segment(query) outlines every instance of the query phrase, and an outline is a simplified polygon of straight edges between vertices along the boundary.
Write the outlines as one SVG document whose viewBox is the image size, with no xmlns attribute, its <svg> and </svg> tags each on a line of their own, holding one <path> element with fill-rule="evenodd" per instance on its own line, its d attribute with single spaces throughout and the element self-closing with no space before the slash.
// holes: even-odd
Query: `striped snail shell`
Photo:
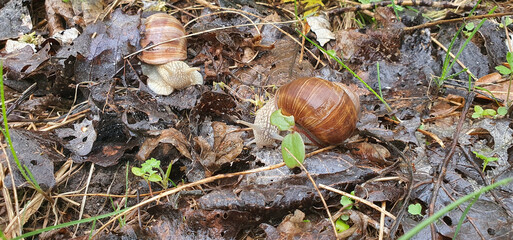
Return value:
<svg viewBox="0 0 513 240">
<path fill-rule="evenodd" d="M 270 100 L 262 108 L 257 111 L 254 124 L 239 121 L 237 122 L 248 126 L 253 129 L 255 140 L 254 140 L 258 147 L 268 146 L 273 144 L 275 140 L 281 140 L 278 129 L 274 126 L 270 124 L 270 116 L 276 109 L 282 109 L 282 114 L 290 116 L 294 116 L 295 124 L 295 130 L 301 133 L 312 142 L 319 146 L 336 145 L 340 144 L 350 137 L 356 128 L 356 124 L 359 118 L 360 105 L 358 96 L 347 88 L 344 84 L 328 81 L 320 78 L 312 77 L 308 78 L 300 78 L 286 84 L 279 88 L 274 98 Z"/>
<path fill-rule="evenodd" d="M 165 13 L 158 13 L 150 16 L 146 19 L 144 36 L 141 40 L 140 43 L 143 48 L 151 44 L 156 44 L 185 36 L 186 34 L 184 27 L 176 18 Z M 144 51 L 139 56 L 140 60 L 146 63 L 155 65 L 164 64 L 173 61 L 184 61 L 187 57 L 187 42 L 186 38 L 181 38 L 181 39 L 165 43 L 154 47 Z"/>
<path fill-rule="evenodd" d="M 322 146 L 339 144 L 352 135 L 356 127 L 360 109 L 359 99 L 357 95 L 351 91 L 344 85 L 340 83 L 332 82 L 320 78 L 312 77 L 310 78 L 299 78 L 281 87 L 278 91 L 275 97 L 276 104 L 278 109 L 282 109 L 283 114 L 289 116 L 294 116 L 295 121 L 298 132 L 305 134 L 313 142 Z"/>
</svg>

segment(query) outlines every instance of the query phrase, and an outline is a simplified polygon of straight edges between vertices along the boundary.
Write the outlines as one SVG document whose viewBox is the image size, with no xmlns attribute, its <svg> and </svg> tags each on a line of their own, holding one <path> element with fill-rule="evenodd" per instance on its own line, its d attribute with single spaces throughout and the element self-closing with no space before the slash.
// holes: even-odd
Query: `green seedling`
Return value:
<svg viewBox="0 0 513 240">
<path fill-rule="evenodd" d="M 504 28 L 506 26 L 510 25 L 512 22 L 513 24 L 513 22 L 509 16 L 505 17 L 504 19 L 499 25 L 500 28 Z"/>
<path fill-rule="evenodd" d="M 342 196 L 340 202 L 341 205 L 344 206 L 348 206 L 346 209 L 352 209 L 352 205 L 354 202 L 352 199 L 346 196 Z M 352 195 L 354 195 L 353 193 L 355 192 L 352 192 Z M 349 206 L 347 205 L 351 205 Z"/>
<path fill-rule="evenodd" d="M 344 221 L 340 219 L 338 219 L 335 224 L 335 226 L 338 234 L 339 233 L 340 233 L 350 228 L 350 226 Z"/>
<path fill-rule="evenodd" d="M 512 52 L 508 52 L 506 56 L 506 59 L 510 67 L 509 68 L 505 66 L 501 65 L 495 67 L 495 69 L 499 71 L 502 75 L 511 75 L 511 74 L 513 71 L 513 56 Z"/>
<path fill-rule="evenodd" d="M 342 196 L 340 202 L 340 203 L 344 208 L 348 210 L 352 209 L 354 202 L 352 199 L 346 196 Z M 341 215 L 340 219 L 344 221 L 348 221 L 349 219 L 349 215 L 348 215 L 342 214 L 344 215 Z M 352 190 L 351 195 L 355 196 L 354 191 L 353 192 Z"/>
<path fill-rule="evenodd" d="M 486 167 L 489 162 L 497 161 L 499 159 L 495 157 L 488 157 L 475 151 L 472 152 L 477 156 L 475 157 L 477 157 L 483 160 L 483 167 L 482 171 L 484 172 Z"/>
<path fill-rule="evenodd" d="M 410 204 L 408 207 L 408 212 L 413 215 L 417 215 L 422 216 L 421 211 L 422 211 L 422 207 L 420 203 L 415 203 L 417 204 Z"/>
<path fill-rule="evenodd" d="M 476 118 L 475 119 L 484 117 L 489 116 L 495 118 L 496 118 L 499 116 L 505 116 L 507 113 L 507 108 L 503 107 L 499 107 L 497 111 L 493 109 L 484 109 L 480 106 L 476 105 L 474 108 L 474 113 L 472 114 L 472 118 Z"/>
<path fill-rule="evenodd" d="M 141 168 L 136 167 L 132 167 L 132 173 L 137 176 L 144 178 L 148 182 L 154 182 L 160 184 L 165 190 L 168 186 L 170 170 L 172 166 L 172 162 L 168 167 L 168 168 L 165 174 L 160 165 L 160 161 L 154 158 L 146 160 L 142 165 L 141 163 Z"/>
<path fill-rule="evenodd" d="M 463 31 L 462 30 L 463 34 L 467 37 L 470 37 L 471 32 L 474 30 L 475 26 L 476 25 L 472 22 L 470 22 L 466 24 Z"/>
<path fill-rule="evenodd" d="M 272 113 L 270 118 L 271 124 L 278 127 L 279 131 L 290 131 L 290 133 L 285 136 L 281 144 L 282 153 L 283 159 L 288 168 L 300 167 L 299 163 L 303 163 L 305 158 L 305 146 L 302 137 L 294 129 L 295 122 L 293 116 L 286 116 L 281 113 L 281 108 Z"/>
</svg>

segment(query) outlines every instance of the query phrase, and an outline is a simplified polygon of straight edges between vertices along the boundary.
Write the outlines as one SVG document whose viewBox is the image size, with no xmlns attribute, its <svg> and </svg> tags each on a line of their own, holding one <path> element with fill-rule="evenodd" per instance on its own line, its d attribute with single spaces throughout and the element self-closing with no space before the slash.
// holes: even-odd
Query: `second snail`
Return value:
<svg viewBox="0 0 513 240">
<path fill-rule="evenodd" d="M 151 44 L 161 44 L 144 51 L 138 58 L 143 62 L 142 67 L 143 74 L 148 76 L 148 87 L 157 94 L 162 95 L 169 95 L 176 89 L 182 89 L 192 85 L 203 84 L 203 79 L 200 73 L 198 72 L 199 68 L 192 68 L 182 61 L 187 58 L 187 42 L 185 36 L 186 34 L 183 25 L 175 18 L 165 13 L 158 13 L 150 16 L 146 19 L 144 36 L 140 42 L 142 48 L 146 47 Z M 170 42 L 165 42 L 173 39 L 178 39 Z"/>
</svg>

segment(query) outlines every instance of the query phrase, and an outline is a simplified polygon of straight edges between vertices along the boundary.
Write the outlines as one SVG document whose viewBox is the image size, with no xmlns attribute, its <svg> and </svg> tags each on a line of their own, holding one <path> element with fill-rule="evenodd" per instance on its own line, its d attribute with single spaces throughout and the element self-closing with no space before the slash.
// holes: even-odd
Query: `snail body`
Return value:
<svg viewBox="0 0 513 240">
<path fill-rule="evenodd" d="M 176 89 L 182 89 L 191 85 L 203 84 L 203 79 L 200 73 L 198 72 L 199 68 L 192 68 L 182 61 L 187 58 L 187 43 L 186 38 L 183 38 L 169 42 L 165 42 L 173 39 L 183 37 L 186 35 L 184 27 L 176 18 L 164 13 L 158 13 L 150 16 L 146 19 L 144 36 L 140 42 L 141 46 L 145 47 L 151 44 L 155 44 L 164 43 L 144 51 L 139 55 L 139 59 L 143 62 L 142 67 L 143 74 L 148 75 L 148 86 L 151 90 L 160 95 L 169 95 Z"/>
<path fill-rule="evenodd" d="M 336 145 L 340 144 L 354 132 L 359 116 L 360 108 L 358 96 L 341 83 L 332 82 L 319 78 L 312 77 L 310 78 L 300 78 L 288 83 L 280 88 L 277 92 L 274 98 L 270 101 L 256 113 L 255 123 L 247 125 L 253 128 L 256 143 L 258 147 L 272 145 L 273 142 L 280 139 L 277 128 L 270 124 L 270 114 L 276 110 L 281 108 L 284 115 L 293 116 L 296 124 L 295 130 L 301 133 L 305 136 L 312 142 L 319 146 Z"/>
</svg>

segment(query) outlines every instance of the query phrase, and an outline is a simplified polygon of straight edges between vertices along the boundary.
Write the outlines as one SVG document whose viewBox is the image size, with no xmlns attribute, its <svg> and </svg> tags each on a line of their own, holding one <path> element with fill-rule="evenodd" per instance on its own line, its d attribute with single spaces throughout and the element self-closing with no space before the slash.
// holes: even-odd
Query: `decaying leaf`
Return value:
<svg viewBox="0 0 513 240">
<path fill-rule="evenodd" d="M 329 22 L 324 15 L 320 15 L 318 16 L 311 16 L 306 18 L 307 22 L 311 29 L 316 35 L 316 38 L 320 45 L 323 46 L 328 42 L 333 39 L 335 39 L 335 35 L 330 29 L 330 24 Z"/>
<path fill-rule="evenodd" d="M 346 146 L 352 151 L 350 152 L 361 159 L 369 160 L 369 161 L 383 164 L 384 163 L 385 163 L 387 158 L 391 156 L 390 152 L 384 147 L 382 145 L 364 142 L 360 142 L 362 143 L 351 143 Z"/>
<path fill-rule="evenodd" d="M 57 136 L 66 142 L 65 147 L 72 151 L 75 154 L 79 156 L 84 156 L 90 153 L 97 136 L 97 134 L 92 121 L 88 119 L 84 119 L 81 123 L 73 124 L 74 128 L 61 128 L 55 130 Z"/>
<path fill-rule="evenodd" d="M 177 130 L 173 128 L 170 128 L 165 130 L 159 131 L 154 131 L 154 134 L 158 134 L 158 137 L 154 138 L 149 138 L 144 142 L 140 148 L 139 152 L 137 154 L 137 159 L 143 161 L 148 159 L 153 150 L 161 143 L 167 143 L 171 144 L 176 147 L 177 150 L 184 156 L 192 160 L 189 150 L 189 144 L 186 138 L 182 133 Z"/>
<path fill-rule="evenodd" d="M 504 80 L 501 74 L 497 72 L 493 72 L 478 79 L 475 85 L 484 88 L 491 92 L 495 98 L 505 101 L 509 99 L 513 99 L 513 95 L 511 95 L 511 91 L 508 91 L 510 85 L 510 81 Z M 485 99 L 494 100 L 480 94 L 476 96 Z M 508 99 L 508 92 L 510 94 Z"/>
<path fill-rule="evenodd" d="M 204 167 L 213 173 L 221 167 L 221 165 L 235 161 L 237 157 L 242 151 L 243 145 L 242 132 L 236 131 L 240 128 L 220 122 L 212 122 L 212 126 L 214 134 L 214 142 L 212 147 L 203 137 L 197 137 L 194 139 L 196 143 L 200 148 L 200 159 L 198 159 Z"/>
<path fill-rule="evenodd" d="M 2 1 L 2 7 L 0 13 L 0 40 L 4 40 L 12 38 L 17 38 L 21 34 L 25 34 L 30 32 L 33 27 L 30 12 L 28 7 L 23 0 L 11 0 L 9 1 Z"/>
<path fill-rule="evenodd" d="M 45 8 L 47 16 L 48 26 L 49 31 L 51 36 L 66 29 L 66 27 L 63 23 L 65 22 L 68 27 L 73 27 L 75 22 L 73 17 L 75 16 L 73 11 L 72 6 L 70 1 L 54 0 L 46 0 L 45 3 Z"/>
<path fill-rule="evenodd" d="M 476 151 L 481 154 L 488 157 L 499 157 L 499 160 L 489 164 L 495 165 L 499 167 L 498 171 L 501 171 L 509 167 L 508 160 L 508 151 L 511 147 L 511 143 L 513 142 L 513 131 L 510 127 L 511 122 L 506 119 L 492 119 L 486 118 L 473 125 L 473 129 L 469 133 L 478 129 L 483 129 L 487 130 L 489 134 L 493 137 L 493 147 L 490 147 L 488 142 L 480 141 L 476 142 L 473 147 L 473 151 Z"/>
<path fill-rule="evenodd" d="M 14 149 L 19 160 L 22 166 L 26 166 L 30 171 L 42 189 L 47 190 L 53 188 L 56 182 L 54 175 L 54 163 L 58 161 L 64 161 L 66 158 L 55 151 L 60 145 L 53 135 L 47 132 L 37 132 L 20 129 L 10 129 L 10 134 Z M 25 180 L 17 169 L 16 164 L 11 152 L 6 150 L 10 163 L 14 170 L 14 180 L 16 184 L 16 187 L 22 187 L 22 184 Z M 11 178 L 8 174 L 4 180 L 6 187 L 11 188 L 12 186 Z"/>
<path fill-rule="evenodd" d="M 385 201 L 394 202 L 398 200 L 402 195 L 404 191 L 403 187 L 398 184 L 400 183 L 393 181 L 386 181 L 382 182 L 379 181 L 375 182 L 370 182 L 360 185 L 355 186 L 355 192 L 356 196 L 363 198 L 372 202 L 381 202 Z"/>
</svg>

